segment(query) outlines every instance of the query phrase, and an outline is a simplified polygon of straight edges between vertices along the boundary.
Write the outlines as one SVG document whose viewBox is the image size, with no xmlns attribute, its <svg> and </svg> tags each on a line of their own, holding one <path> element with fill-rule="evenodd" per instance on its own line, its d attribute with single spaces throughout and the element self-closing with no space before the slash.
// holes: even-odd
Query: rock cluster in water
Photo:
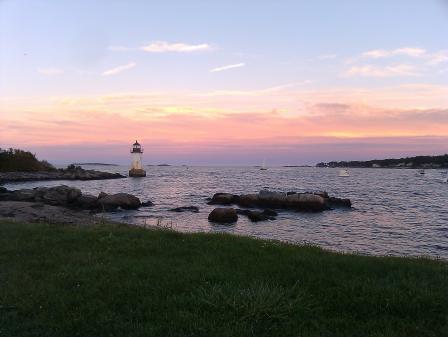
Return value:
<svg viewBox="0 0 448 337">
<path fill-rule="evenodd" d="M 127 193 L 107 194 L 102 192 L 97 196 L 82 193 L 79 189 L 63 185 L 53 187 L 39 187 L 32 189 L 23 189 L 14 191 L 10 191 L 0 186 L 0 201 L 14 201 L 42 203 L 47 205 L 68 207 L 78 209 L 96 211 L 112 211 L 118 208 L 127 209 L 137 209 L 142 206 L 149 206 L 153 205 L 150 201 L 143 203 L 135 196 Z"/>
<path fill-rule="evenodd" d="M 285 193 L 263 190 L 256 194 L 246 194 L 238 195 L 227 193 L 216 193 L 211 199 L 208 204 L 213 205 L 236 205 L 247 208 L 259 208 L 264 210 L 239 209 L 229 208 L 217 208 L 212 211 L 209 216 L 209 221 L 220 223 L 229 223 L 237 221 L 238 214 L 247 216 L 253 222 L 269 220 L 274 220 L 277 213 L 274 209 L 279 209 L 292 210 L 302 212 L 318 212 L 340 207 L 351 208 L 351 203 L 350 199 L 344 199 L 329 196 L 327 192 L 302 193 L 292 192 Z"/>
<path fill-rule="evenodd" d="M 256 194 L 246 194 L 238 195 L 227 193 L 216 193 L 208 204 L 213 205 L 230 205 L 234 204 L 242 207 L 255 208 L 288 209 L 298 211 L 323 211 L 338 207 L 351 207 L 351 203 L 350 199 L 345 199 L 333 197 L 330 197 L 327 192 L 302 193 L 292 192 L 275 192 L 263 190 Z"/>
<path fill-rule="evenodd" d="M 124 178 L 126 177 L 118 173 L 114 173 L 91 170 L 86 170 L 79 166 L 71 165 L 65 169 L 60 169 L 53 171 L 22 172 L 0 172 L 0 183 L 26 181 L 53 180 L 96 180 L 113 179 Z"/>
</svg>

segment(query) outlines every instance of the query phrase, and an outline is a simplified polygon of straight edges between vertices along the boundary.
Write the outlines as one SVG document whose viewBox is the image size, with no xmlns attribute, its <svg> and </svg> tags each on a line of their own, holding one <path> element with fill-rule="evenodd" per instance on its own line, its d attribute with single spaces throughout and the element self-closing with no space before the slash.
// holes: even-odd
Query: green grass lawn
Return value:
<svg viewBox="0 0 448 337">
<path fill-rule="evenodd" d="M 151 230 L 113 225 L 90 227 L 75 227 L 38 224 L 4 223 L 0 224 L 0 336 L 164 336 L 314 336 L 416 336 L 421 337 L 448 336 L 448 263 L 429 260 L 347 255 L 333 253 L 314 247 L 306 247 L 220 234 L 183 234 L 165 230 Z"/>
</svg>

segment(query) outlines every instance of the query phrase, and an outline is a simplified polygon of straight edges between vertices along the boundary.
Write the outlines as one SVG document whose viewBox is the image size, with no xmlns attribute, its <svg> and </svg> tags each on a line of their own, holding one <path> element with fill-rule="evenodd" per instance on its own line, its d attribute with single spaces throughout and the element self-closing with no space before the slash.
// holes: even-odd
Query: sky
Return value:
<svg viewBox="0 0 448 337">
<path fill-rule="evenodd" d="M 101 1 L 44 1 L 0 0 L 0 147 L 26 149 L 56 164 L 90 161 L 116 163 L 130 163 L 129 147 L 137 139 L 143 146 L 145 164 L 238 165 L 259 165 L 265 158 L 268 165 L 314 164 L 321 161 L 376 159 L 448 152 L 448 0 L 240 1 Z"/>
</svg>

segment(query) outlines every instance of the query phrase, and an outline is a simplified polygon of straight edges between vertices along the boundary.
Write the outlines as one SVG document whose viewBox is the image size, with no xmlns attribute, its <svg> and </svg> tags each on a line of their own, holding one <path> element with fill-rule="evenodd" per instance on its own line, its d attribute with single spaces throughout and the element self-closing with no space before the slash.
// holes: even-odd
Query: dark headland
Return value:
<svg viewBox="0 0 448 337">
<path fill-rule="evenodd" d="M 334 168 L 338 167 L 361 168 L 398 168 L 421 169 L 435 169 L 448 168 L 448 153 L 443 155 L 431 156 L 420 156 L 392 159 L 379 159 L 364 161 L 340 161 L 322 162 L 317 164 L 316 167 L 329 167 Z"/>
<path fill-rule="evenodd" d="M 35 155 L 29 152 L 18 149 L 11 149 L 5 150 L 0 148 L 0 184 L 12 182 L 47 180 L 92 180 L 113 179 L 122 178 L 126 177 L 118 173 L 105 172 L 94 170 L 87 170 L 73 164 L 64 169 L 58 169 L 46 161 L 37 159 Z"/>
</svg>

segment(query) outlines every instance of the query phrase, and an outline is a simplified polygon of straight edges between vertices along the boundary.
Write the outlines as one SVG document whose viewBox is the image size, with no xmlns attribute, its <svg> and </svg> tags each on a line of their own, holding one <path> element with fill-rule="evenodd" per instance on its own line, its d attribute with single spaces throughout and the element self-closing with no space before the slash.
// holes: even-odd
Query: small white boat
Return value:
<svg viewBox="0 0 448 337">
<path fill-rule="evenodd" d="M 266 165 L 265 166 L 266 159 L 264 158 L 262 166 L 261 165 L 260 170 L 267 170 Z"/>
<path fill-rule="evenodd" d="M 425 170 L 423 169 L 419 169 L 417 172 L 418 174 L 423 175 L 425 174 Z"/>
<path fill-rule="evenodd" d="M 442 179 L 443 184 L 444 183 L 448 183 L 448 172 L 444 172 L 446 173 L 441 173 L 445 175 Z"/>
<path fill-rule="evenodd" d="M 339 177 L 348 177 L 350 176 L 348 170 L 346 169 L 341 169 L 339 172 Z"/>
</svg>

